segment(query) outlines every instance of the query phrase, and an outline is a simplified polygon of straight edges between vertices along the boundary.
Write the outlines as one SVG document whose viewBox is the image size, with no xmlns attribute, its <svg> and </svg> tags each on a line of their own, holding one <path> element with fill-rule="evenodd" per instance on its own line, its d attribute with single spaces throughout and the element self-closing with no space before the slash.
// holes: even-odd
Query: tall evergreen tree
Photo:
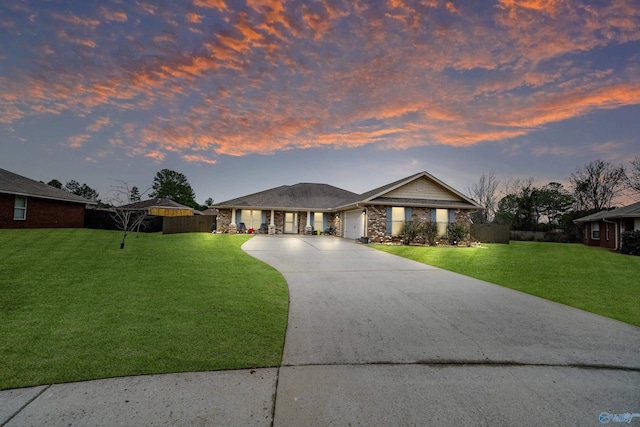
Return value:
<svg viewBox="0 0 640 427">
<path fill-rule="evenodd" d="M 157 172 L 152 185 L 152 191 L 149 197 L 162 198 L 169 198 L 178 203 L 195 208 L 200 207 L 195 200 L 195 194 L 186 177 L 184 174 L 168 169 L 163 169 Z"/>
</svg>

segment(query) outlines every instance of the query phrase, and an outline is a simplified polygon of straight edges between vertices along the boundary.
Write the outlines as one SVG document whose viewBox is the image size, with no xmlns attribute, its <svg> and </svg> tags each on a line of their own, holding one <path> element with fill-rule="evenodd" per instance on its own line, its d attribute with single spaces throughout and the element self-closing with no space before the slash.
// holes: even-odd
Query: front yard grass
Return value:
<svg viewBox="0 0 640 427">
<path fill-rule="evenodd" d="M 527 293 L 635 325 L 640 327 L 640 257 L 621 255 L 602 248 L 588 247 L 581 244 L 565 244 L 515 241 L 508 245 L 486 244 L 479 248 L 458 248 L 373 245 L 378 249 L 427 264 Z"/>
<path fill-rule="evenodd" d="M 288 310 L 288 291 L 285 280 L 276 270 L 244 253 L 240 248 L 249 236 L 212 235 L 207 233 L 164 235 L 157 233 L 128 236 L 125 250 L 119 249 L 120 232 L 80 229 L 36 230 L 0 230 L 0 389 L 131 375 L 279 366 L 284 342 Z"/>
</svg>

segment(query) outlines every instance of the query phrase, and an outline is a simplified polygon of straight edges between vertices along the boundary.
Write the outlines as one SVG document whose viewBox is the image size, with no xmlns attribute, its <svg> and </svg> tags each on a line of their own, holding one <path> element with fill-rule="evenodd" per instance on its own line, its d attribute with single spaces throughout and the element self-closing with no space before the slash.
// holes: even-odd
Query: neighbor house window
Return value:
<svg viewBox="0 0 640 427">
<path fill-rule="evenodd" d="M 27 202 L 26 197 L 16 196 L 15 200 L 14 209 L 14 220 L 26 220 L 26 218 Z"/>
<path fill-rule="evenodd" d="M 591 224 L 591 238 L 594 240 L 599 240 L 600 238 L 600 224 L 597 222 L 595 222 Z"/>
</svg>

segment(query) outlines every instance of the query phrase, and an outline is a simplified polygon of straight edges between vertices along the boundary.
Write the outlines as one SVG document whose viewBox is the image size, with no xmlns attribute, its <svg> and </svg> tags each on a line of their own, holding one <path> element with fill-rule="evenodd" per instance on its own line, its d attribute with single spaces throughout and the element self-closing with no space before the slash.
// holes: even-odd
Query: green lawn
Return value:
<svg viewBox="0 0 640 427">
<path fill-rule="evenodd" d="M 456 248 L 373 245 L 378 249 L 421 262 L 558 302 L 635 325 L 640 326 L 640 257 L 621 255 L 602 248 L 588 247 L 581 244 L 569 244 L 526 242 L 512 242 L 508 245 L 486 244 L 481 248 Z"/>
<path fill-rule="evenodd" d="M 80 229 L 0 230 L 0 389 L 129 375 L 276 366 L 280 365 L 288 312 L 288 291 L 284 278 L 274 269 L 244 253 L 239 247 L 250 237 L 244 236 L 214 235 L 206 233 L 169 235 L 145 234 L 128 236 L 125 250 L 119 250 L 120 232 Z"/>
</svg>

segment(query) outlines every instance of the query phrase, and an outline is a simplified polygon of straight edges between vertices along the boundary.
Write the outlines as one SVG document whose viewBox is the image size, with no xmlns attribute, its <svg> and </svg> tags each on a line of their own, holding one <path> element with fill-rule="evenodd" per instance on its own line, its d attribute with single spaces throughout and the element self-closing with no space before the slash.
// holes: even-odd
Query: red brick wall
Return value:
<svg viewBox="0 0 640 427">
<path fill-rule="evenodd" d="M 77 203 L 34 198 L 35 197 L 27 197 L 27 207 L 26 220 L 13 220 L 14 212 L 15 196 L 8 194 L 0 194 L 0 228 L 84 228 L 84 223 L 85 205 Z"/>
<path fill-rule="evenodd" d="M 583 231 L 583 240 L 584 244 L 591 246 L 598 246 L 607 248 L 612 249 L 616 249 L 616 240 L 615 224 L 607 223 L 600 221 L 600 235 L 599 239 L 592 239 L 592 232 L 591 227 L 592 223 L 585 223 Z"/>
</svg>

